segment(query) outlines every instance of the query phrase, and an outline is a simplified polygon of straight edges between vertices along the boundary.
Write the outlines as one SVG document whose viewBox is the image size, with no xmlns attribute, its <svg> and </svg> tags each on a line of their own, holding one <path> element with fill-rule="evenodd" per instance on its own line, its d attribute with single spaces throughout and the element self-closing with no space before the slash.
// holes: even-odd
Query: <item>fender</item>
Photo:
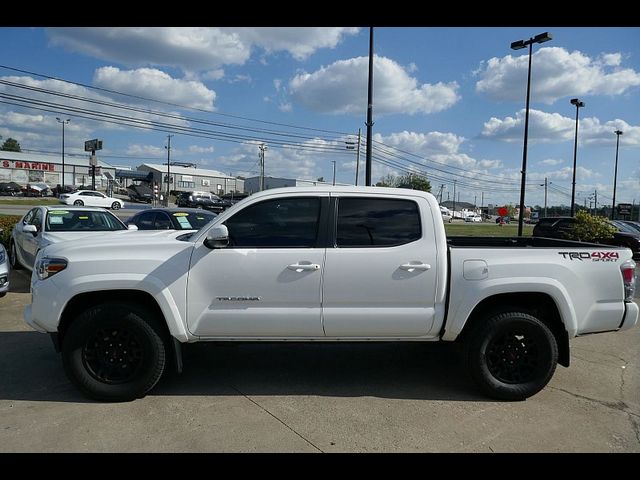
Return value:
<svg viewBox="0 0 640 480">
<path fill-rule="evenodd" d="M 565 287 L 557 280 L 548 278 L 520 277 L 514 282 L 512 278 L 501 278 L 484 282 L 481 289 L 476 288 L 467 290 L 474 294 L 465 297 L 450 306 L 449 314 L 442 340 L 449 341 L 455 340 L 464 327 L 475 307 L 482 301 L 495 295 L 510 293 L 541 293 L 549 295 L 556 304 L 569 338 L 576 336 L 578 329 L 577 316 L 569 295 Z"/>
<path fill-rule="evenodd" d="M 155 276 L 149 275 L 127 273 L 129 274 L 99 274 L 76 277 L 70 281 L 66 290 L 73 293 L 64 299 L 63 308 L 59 311 L 62 313 L 70 301 L 79 294 L 113 290 L 135 290 L 148 293 L 155 299 L 165 319 L 171 335 L 181 342 L 186 342 L 195 339 L 186 329 L 186 275 L 182 276 L 170 286 L 164 285 L 162 281 Z"/>
</svg>

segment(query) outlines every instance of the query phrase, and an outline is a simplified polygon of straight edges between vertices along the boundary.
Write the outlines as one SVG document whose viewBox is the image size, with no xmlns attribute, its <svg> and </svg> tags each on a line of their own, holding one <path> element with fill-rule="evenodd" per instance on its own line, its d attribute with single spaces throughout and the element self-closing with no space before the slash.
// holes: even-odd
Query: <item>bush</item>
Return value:
<svg viewBox="0 0 640 480">
<path fill-rule="evenodd" d="M 14 225 L 21 219 L 21 216 L 11 215 L 0 215 L 0 242 L 9 250 L 9 242 Z"/>
<path fill-rule="evenodd" d="M 587 242 L 596 242 L 613 238 L 616 229 L 608 223 L 606 219 L 602 217 L 593 216 L 585 211 L 578 211 L 576 214 L 576 221 L 567 235 L 569 239 Z"/>
</svg>

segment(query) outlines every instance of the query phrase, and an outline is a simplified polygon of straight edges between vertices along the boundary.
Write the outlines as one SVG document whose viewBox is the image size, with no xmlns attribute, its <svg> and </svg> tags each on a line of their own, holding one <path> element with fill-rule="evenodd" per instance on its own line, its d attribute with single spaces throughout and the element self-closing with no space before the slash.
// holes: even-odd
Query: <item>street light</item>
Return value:
<svg viewBox="0 0 640 480">
<path fill-rule="evenodd" d="M 61 118 L 57 117 L 56 118 L 57 121 L 62 124 L 62 187 L 63 191 L 57 193 L 59 194 L 64 192 L 64 188 L 65 184 L 64 175 L 65 175 L 64 168 L 65 162 L 64 164 L 65 140 L 64 141 L 65 135 L 64 133 L 65 129 L 65 124 L 68 124 L 70 121 L 70 119 L 62 120 Z"/>
<path fill-rule="evenodd" d="M 521 40 L 511 43 L 511 49 L 515 50 L 519 50 L 529 46 L 528 70 L 526 102 L 525 117 L 524 143 L 520 199 L 519 211 L 518 236 L 522 236 L 524 217 L 524 211 L 526 172 L 527 152 L 528 130 L 529 109 L 530 99 L 531 66 L 532 54 L 532 45 L 535 43 L 543 43 L 552 39 L 551 33 L 545 32 L 527 40 Z"/>
<path fill-rule="evenodd" d="M 573 217 L 575 213 L 575 194 L 576 172 L 577 145 L 578 131 L 578 113 L 580 108 L 585 106 L 584 102 L 579 101 L 578 97 L 570 100 L 571 104 L 576 106 L 576 116 L 575 133 L 574 148 L 573 171 L 572 192 L 571 199 L 571 203 L 570 216 Z"/>
<path fill-rule="evenodd" d="M 613 198 L 611 216 L 612 221 L 614 219 L 615 205 L 616 186 L 617 178 L 618 153 L 619 145 L 619 137 L 624 133 L 620 130 L 613 131 L 617 135 L 616 146 L 615 169 L 614 177 Z"/>
</svg>

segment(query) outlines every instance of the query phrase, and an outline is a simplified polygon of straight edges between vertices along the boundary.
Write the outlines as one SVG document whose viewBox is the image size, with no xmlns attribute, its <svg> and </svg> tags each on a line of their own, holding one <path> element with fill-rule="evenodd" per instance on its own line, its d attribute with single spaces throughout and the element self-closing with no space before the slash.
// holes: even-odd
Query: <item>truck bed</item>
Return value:
<svg viewBox="0 0 640 480">
<path fill-rule="evenodd" d="M 623 248 L 604 244 L 600 244 L 558 239 L 539 237 L 486 237 L 464 236 L 447 236 L 447 243 L 450 247 L 471 248 L 494 247 L 506 248 L 507 247 L 520 248 L 524 247 L 531 248 L 558 248 L 562 247 L 571 248 L 587 248 L 596 247 L 600 249 L 605 248 Z"/>
</svg>

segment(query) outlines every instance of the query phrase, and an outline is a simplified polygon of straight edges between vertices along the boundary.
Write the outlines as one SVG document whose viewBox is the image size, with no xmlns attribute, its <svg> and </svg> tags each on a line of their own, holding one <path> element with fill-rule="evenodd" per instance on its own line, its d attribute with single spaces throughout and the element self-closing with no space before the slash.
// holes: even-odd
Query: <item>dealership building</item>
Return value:
<svg viewBox="0 0 640 480">
<path fill-rule="evenodd" d="M 30 183 L 46 183 L 52 188 L 59 184 L 63 185 L 62 176 L 64 168 L 64 184 L 72 186 L 91 185 L 92 179 L 89 155 L 84 156 L 66 155 L 63 168 L 61 155 L 54 155 L 20 152 L 0 151 L 0 182 L 14 182 L 24 187 Z M 95 176 L 96 188 L 106 188 L 110 179 L 114 179 L 116 167 L 106 163 L 98 158 Z"/>
<path fill-rule="evenodd" d="M 198 168 L 194 166 L 189 167 L 173 165 L 171 166 L 145 163 L 137 167 L 138 172 L 151 173 L 153 182 L 158 184 L 162 191 L 166 191 L 167 183 L 167 178 L 169 178 L 170 190 L 181 191 L 201 191 L 210 192 L 219 195 L 227 193 L 244 193 L 244 180 L 230 176 L 218 171 Z"/>
</svg>

